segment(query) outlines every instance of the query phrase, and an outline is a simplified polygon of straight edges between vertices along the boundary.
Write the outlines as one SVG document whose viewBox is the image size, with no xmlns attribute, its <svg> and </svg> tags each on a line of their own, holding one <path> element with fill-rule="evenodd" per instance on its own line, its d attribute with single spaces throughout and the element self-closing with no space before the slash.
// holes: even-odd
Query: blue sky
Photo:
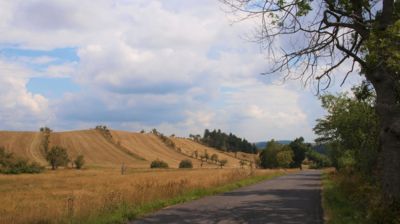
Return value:
<svg viewBox="0 0 400 224">
<path fill-rule="evenodd" d="M 302 88 L 300 81 L 289 81 L 282 83 L 282 77 L 279 73 L 269 77 L 259 75 L 271 64 L 268 54 L 260 50 L 260 45 L 243 38 L 254 31 L 257 21 L 244 21 L 236 24 L 221 8 L 220 2 L 215 0 L 195 1 L 165 1 L 155 0 L 119 1 L 103 0 L 94 2 L 89 0 L 77 1 L 15 0 L 0 3 L 0 92 L 0 130 L 37 130 L 40 126 L 47 125 L 58 131 L 91 128 L 99 124 L 106 124 L 112 128 L 134 131 L 156 128 L 165 133 L 187 136 L 191 133 L 202 133 L 205 128 L 217 128 L 245 137 L 251 141 L 272 139 L 292 139 L 301 135 L 311 142 L 315 137 L 312 131 L 316 119 L 324 114 L 312 88 Z M 277 41 L 278 46 L 286 43 L 282 41 Z M 343 89 L 350 88 L 352 82 Z M 333 91 L 342 90 L 334 87 Z"/>
</svg>

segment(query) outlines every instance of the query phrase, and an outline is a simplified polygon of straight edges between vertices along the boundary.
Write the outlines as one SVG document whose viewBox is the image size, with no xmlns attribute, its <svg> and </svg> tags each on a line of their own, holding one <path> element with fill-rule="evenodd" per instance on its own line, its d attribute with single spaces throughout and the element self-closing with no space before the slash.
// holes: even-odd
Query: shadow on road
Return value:
<svg viewBox="0 0 400 224">
<path fill-rule="evenodd" d="M 138 221 L 133 223 L 274 223 L 285 224 L 322 223 L 322 210 L 320 204 L 320 174 L 309 173 L 304 175 L 300 174 L 286 176 L 231 192 L 186 204 L 176 206 L 163 210 L 157 214 Z"/>
</svg>

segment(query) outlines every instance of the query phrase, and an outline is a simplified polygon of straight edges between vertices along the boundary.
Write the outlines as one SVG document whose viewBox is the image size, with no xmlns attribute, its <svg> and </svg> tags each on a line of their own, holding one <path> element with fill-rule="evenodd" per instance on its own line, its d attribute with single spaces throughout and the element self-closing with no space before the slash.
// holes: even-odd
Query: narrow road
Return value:
<svg viewBox="0 0 400 224">
<path fill-rule="evenodd" d="M 323 223 L 320 193 L 320 171 L 312 170 L 308 170 L 296 174 L 292 174 L 280 177 L 219 195 L 206 197 L 198 200 L 165 208 L 142 219 L 131 222 L 131 224 L 162 223 L 186 223 L 190 224 L 199 223 L 251 223 L 302 224 L 318 224 Z"/>
</svg>

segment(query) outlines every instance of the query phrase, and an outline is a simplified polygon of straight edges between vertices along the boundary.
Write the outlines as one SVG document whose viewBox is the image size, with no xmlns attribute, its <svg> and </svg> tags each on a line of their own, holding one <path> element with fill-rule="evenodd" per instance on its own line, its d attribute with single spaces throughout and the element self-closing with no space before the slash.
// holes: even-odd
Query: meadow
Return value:
<svg viewBox="0 0 400 224">
<path fill-rule="evenodd" d="M 122 204 L 133 208 L 139 208 L 155 201 L 170 199 L 197 190 L 210 189 L 239 181 L 251 177 L 262 177 L 279 175 L 287 172 L 282 170 L 221 169 L 169 169 L 165 170 L 135 169 L 129 169 L 124 175 L 120 175 L 120 170 L 116 168 L 93 168 L 84 170 L 61 169 L 56 171 L 47 171 L 41 174 L 5 175 L 0 175 L 0 223 L 85 223 L 96 219 L 101 216 L 111 216 Z"/>
</svg>

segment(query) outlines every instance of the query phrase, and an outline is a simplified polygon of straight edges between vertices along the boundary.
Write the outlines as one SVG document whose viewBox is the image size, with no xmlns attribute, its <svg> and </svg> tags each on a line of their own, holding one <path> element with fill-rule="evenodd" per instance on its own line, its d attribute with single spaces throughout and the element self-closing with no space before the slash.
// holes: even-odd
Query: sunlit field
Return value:
<svg viewBox="0 0 400 224">
<path fill-rule="evenodd" d="M 205 169 L 183 170 L 172 169 L 166 170 L 128 170 L 125 175 L 121 175 L 119 169 L 92 169 L 88 170 L 68 170 L 48 171 L 42 174 L 30 175 L 0 175 L 0 223 L 65 223 L 69 220 L 87 220 L 97 215 L 109 212 L 124 203 L 134 206 L 139 206 L 154 200 L 172 198 L 176 196 L 195 189 L 201 189 L 224 185 L 254 175 L 263 175 L 286 172 L 281 170 L 272 171 L 268 170 L 232 169 Z"/>
</svg>

